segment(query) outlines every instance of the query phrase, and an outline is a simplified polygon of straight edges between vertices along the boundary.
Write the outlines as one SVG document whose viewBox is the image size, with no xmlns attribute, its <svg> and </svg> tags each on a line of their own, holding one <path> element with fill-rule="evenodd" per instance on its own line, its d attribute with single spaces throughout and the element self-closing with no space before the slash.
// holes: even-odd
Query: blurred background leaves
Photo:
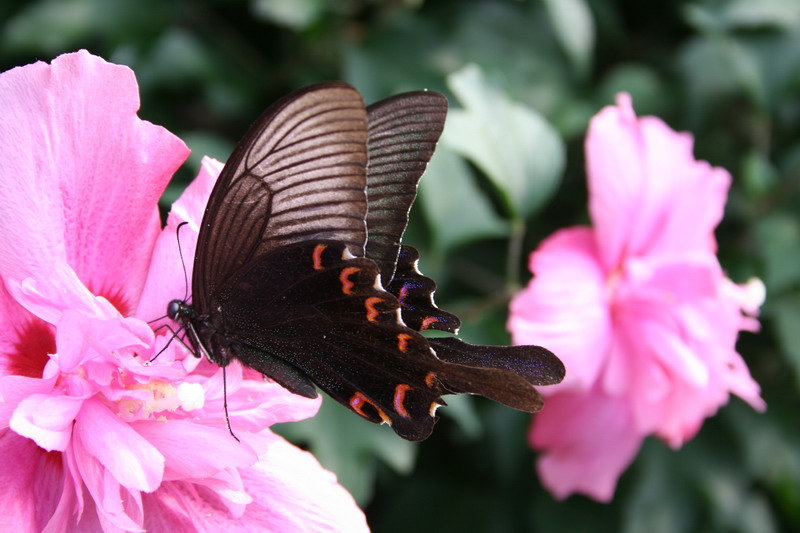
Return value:
<svg viewBox="0 0 800 533">
<path fill-rule="evenodd" d="M 423 250 L 422 270 L 439 280 L 438 303 L 464 316 L 463 337 L 474 342 L 506 343 L 506 307 L 509 295 L 527 281 L 526 256 L 553 229 L 587 222 L 582 143 L 588 119 L 622 90 L 631 93 L 638 114 L 658 114 L 674 128 L 694 133 L 697 157 L 729 169 L 735 178 L 724 220 L 717 232 L 722 265 L 736 282 L 759 275 L 768 288 L 761 334 L 743 336 L 738 345 L 768 401 L 769 412 L 759 416 L 737 399 L 706 423 L 696 438 L 676 453 L 652 438 L 622 479 L 613 503 L 604 506 L 579 496 L 558 503 L 538 485 L 527 440 L 529 416 L 475 398 L 450 398 L 432 438 L 421 444 L 405 443 L 386 428 L 365 423 L 328 401 L 318 417 L 303 423 L 285 425 L 279 430 L 315 453 L 357 497 L 375 531 L 487 531 L 763 532 L 800 530 L 800 148 L 800 2 L 793 0 L 304 0 L 5 0 L 0 7 L 0 66 L 3 70 L 82 48 L 134 69 L 141 87 L 141 116 L 171 130 L 188 142 L 194 153 L 164 195 L 165 210 L 193 177 L 203 153 L 224 160 L 245 128 L 275 99 L 305 84 L 339 78 L 356 85 L 368 103 L 404 90 L 433 89 L 446 93 L 454 110 L 414 208 L 407 239 Z"/>
</svg>

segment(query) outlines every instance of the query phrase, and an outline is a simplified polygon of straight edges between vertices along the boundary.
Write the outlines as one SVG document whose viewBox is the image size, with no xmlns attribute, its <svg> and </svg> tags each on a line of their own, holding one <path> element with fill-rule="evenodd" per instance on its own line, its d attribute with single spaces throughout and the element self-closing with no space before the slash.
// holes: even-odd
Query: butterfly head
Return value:
<svg viewBox="0 0 800 533">
<path fill-rule="evenodd" d="M 169 302 L 167 309 L 167 316 L 174 321 L 182 323 L 196 315 L 195 310 L 183 300 L 177 300 L 177 299 Z"/>
</svg>

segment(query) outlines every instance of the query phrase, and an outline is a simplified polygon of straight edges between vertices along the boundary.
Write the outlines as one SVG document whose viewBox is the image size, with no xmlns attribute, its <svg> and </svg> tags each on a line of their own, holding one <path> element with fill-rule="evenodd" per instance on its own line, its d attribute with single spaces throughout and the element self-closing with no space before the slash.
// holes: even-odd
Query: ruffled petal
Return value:
<svg viewBox="0 0 800 533">
<path fill-rule="evenodd" d="M 586 141 L 587 171 L 590 194 L 589 207 L 598 240 L 598 247 L 605 266 L 610 270 L 618 267 L 625 256 L 639 256 L 656 253 L 679 254 L 701 251 L 715 253 L 716 247 L 713 231 L 721 219 L 730 183 L 730 175 L 724 170 L 694 159 L 692 136 L 675 132 L 659 119 L 653 117 L 637 118 L 633 110 L 630 96 L 622 92 L 617 99 L 617 105 L 606 107 L 592 119 Z"/>
<path fill-rule="evenodd" d="M 264 525 L 263 530 L 283 531 L 356 532 L 369 530 L 363 513 L 358 507 L 350 494 L 339 484 L 334 474 L 322 468 L 314 456 L 293 446 L 277 435 L 272 435 L 268 450 L 254 468 L 242 473 L 246 484 L 257 505 L 248 506 L 245 518 Z M 258 502 L 270 503 L 258 506 Z"/>
<path fill-rule="evenodd" d="M 563 230 L 546 240 L 532 258 L 533 282 L 512 302 L 509 326 L 515 333 L 515 342 L 541 344 L 551 349 L 565 362 L 568 374 L 563 384 L 549 389 L 549 403 L 533 424 L 532 443 L 546 452 L 538 466 L 545 483 L 559 498 L 577 491 L 605 501 L 612 496 L 616 480 L 634 456 L 642 439 L 654 433 L 676 448 L 694 435 L 705 420 L 726 403 L 732 391 L 759 409 L 765 408 L 757 386 L 734 347 L 740 330 L 757 330 L 756 316 L 765 292 L 755 282 L 747 290 L 727 280 L 715 255 L 716 247 L 713 231 L 721 219 L 731 176 L 693 158 L 691 136 L 675 132 L 657 118 L 636 118 L 628 95 L 619 95 L 616 106 L 603 109 L 592 121 L 586 143 L 590 211 L 595 227 Z M 539 258 L 552 247 L 557 249 L 548 262 Z M 582 324 L 594 317 L 594 325 Z M 570 240 L 563 235 L 582 235 Z"/>
<path fill-rule="evenodd" d="M 91 522 L 95 519 L 99 522 L 101 531 L 140 531 L 143 511 L 140 492 L 124 487 L 115 477 L 84 445 L 92 443 L 86 439 L 86 435 L 77 435 L 67 453 L 72 459 L 73 467 L 81 479 L 90 497 L 86 501 L 84 520 Z M 135 470 L 140 471 L 142 465 L 132 465 Z M 129 453 L 122 453 L 128 459 L 132 458 Z M 112 448 L 105 455 L 113 453 L 116 449 Z M 102 435 L 99 440 L 104 440 Z"/>
<path fill-rule="evenodd" d="M 65 310 L 71 309 L 78 310 L 91 316 L 112 317 L 120 316 L 119 311 L 104 298 L 95 296 L 78 277 L 75 271 L 67 264 L 62 261 L 56 261 L 48 267 L 40 269 L 40 277 L 32 277 L 26 278 L 20 282 L 13 280 L 7 281 L 7 286 L 11 295 L 26 309 L 39 318 L 51 324 L 57 324 Z"/>
<path fill-rule="evenodd" d="M 49 451 L 64 451 L 71 440 L 73 424 L 84 402 L 84 398 L 78 398 L 61 395 L 57 396 L 48 394 L 33 394 L 21 401 L 15 410 L 10 420 L 9 427 L 18 434 L 32 439 L 42 448 Z"/>
<path fill-rule="evenodd" d="M 40 394 L 44 394 L 52 391 L 56 378 L 44 379 L 33 378 L 25 376 L 8 375 L 0 378 L 0 428 L 7 427 L 12 415 L 20 402 L 33 395 Z"/>
<path fill-rule="evenodd" d="M 292 393 L 276 383 L 265 380 L 260 373 L 244 368 L 238 361 L 234 361 L 223 370 L 215 365 L 203 363 L 202 367 L 212 369 L 211 375 L 203 381 L 206 402 L 204 408 L 210 418 L 216 418 L 222 428 L 226 424 L 219 413 L 223 413 L 224 391 L 226 386 L 228 392 L 227 401 L 230 418 L 235 430 L 244 430 L 256 432 L 275 423 L 297 421 L 312 417 L 318 412 L 322 400 L 319 396 L 313 399 L 305 398 Z M 248 379 L 242 379 L 245 371 L 248 375 Z"/>
<path fill-rule="evenodd" d="M 350 532 L 368 531 L 365 517 L 348 493 L 337 483 L 335 475 L 323 469 L 312 455 L 298 449 L 276 435 L 267 434 L 268 448 L 255 467 L 241 471 L 245 487 L 253 500 L 239 517 L 209 510 L 219 508 L 219 496 L 208 489 L 191 487 L 181 483 L 167 483 L 157 493 L 145 496 L 146 515 L 145 526 L 150 533 L 167 533 L 189 529 L 200 532 L 211 532 L 232 530 L 247 531 Z"/>
<path fill-rule="evenodd" d="M 179 479 L 211 477 L 226 468 L 242 468 L 249 467 L 257 461 L 258 457 L 254 449 L 245 442 L 237 442 L 226 429 L 211 427 L 188 420 L 176 420 L 168 424 L 157 421 L 140 421 L 132 424 L 133 429 L 157 449 L 165 458 L 164 480 L 169 481 Z"/>
<path fill-rule="evenodd" d="M 8 292 L 4 284 L 0 282 L 0 346 L 0 376 L 13 375 L 32 377 L 41 377 L 43 369 L 49 360 L 49 355 L 55 351 L 55 342 L 52 327 L 34 316 L 20 305 Z"/>
<path fill-rule="evenodd" d="M 0 455 L 3 459 L 3 468 L 0 468 L 0 525 L 3 531 L 13 531 L 17 533 L 32 533 L 44 531 L 49 521 L 51 531 L 67 531 L 67 517 L 61 512 L 55 512 L 58 508 L 71 512 L 71 490 L 65 490 L 66 482 L 60 453 L 45 452 L 32 441 L 8 430 L 0 430 Z"/>
<path fill-rule="evenodd" d="M 87 454 L 94 458 L 108 470 L 118 483 L 128 488 L 149 492 L 157 489 L 164 475 L 164 457 L 153 444 L 147 441 L 128 424 L 123 422 L 107 408 L 96 401 L 86 401 L 76 421 L 75 432 Z"/>
<path fill-rule="evenodd" d="M 235 419 L 237 427 L 241 427 L 254 431 L 258 428 L 268 427 L 276 423 L 299 421 L 315 416 L 319 410 L 322 400 L 321 395 L 313 399 L 302 397 L 291 393 L 277 383 L 271 382 L 244 380 L 238 391 L 240 393 L 229 399 L 228 406 L 232 419 Z"/>
</svg>

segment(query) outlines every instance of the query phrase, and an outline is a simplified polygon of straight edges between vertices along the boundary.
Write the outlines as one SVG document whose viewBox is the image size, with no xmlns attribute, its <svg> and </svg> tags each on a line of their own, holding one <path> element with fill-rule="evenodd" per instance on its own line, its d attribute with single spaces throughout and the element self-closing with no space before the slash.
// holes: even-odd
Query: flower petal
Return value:
<svg viewBox="0 0 800 533">
<path fill-rule="evenodd" d="M 56 378 L 43 379 L 12 375 L 0 377 L 0 428 L 7 427 L 13 413 L 19 403 L 29 396 L 37 394 L 45 394 L 51 392 L 56 381 Z"/>
<path fill-rule="evenodd" d="M 84 402 L 84 398 L 73 397 L 62 395 L 40 394 L 32 394 L 20 402 L 10 420 L 9 427 L 18 434 L 32 439 L 42 448 L 49 451 L 57 450 L 64 451 L 71 440 L 73 424 Z"/>
<path fill-rule="evenodd" d="M 716 252 L 713 230 L 722 218 L 730 177 L 726 171 L 694 159 L 692 137 L 687 134 L 675 132 L 659 119 L 653 117 L 637 118 L 633 110 L 630 96 L 622 92 L 617 99 L 617 105 L 605 108 L 592 119 L 586 141 L 587 170 L 590 193 L 589 207 L 597 235 L 599 249 L 607 269 L 612 270 L 619 266 L 624 256 L 640 256 L 652 253 L 680 254 L 699 251 Z"/>
<path fill-rule="evenodd" d="M 174 420 L 167 424 L 157 421 L 140 421 L 132 424 L 133 429 L 157 449 L 165 457 L 164 481 L 180 479 L 211 477 L 226 468 L 242 468 L 249 467 L 257 461 L 258 457 L 254 449 L 245 442 L 237 442 L 226 429 L 207 426 L 190 420 Z"/>
<path fill-rule="evenodd" d="M 607 307 L 605 279 L 590 230 L 586 228 L 570 228 L 557 232 L 543 242 L 531 256 L 530 267 L 535 276 L 529 286 L 511 301 L 508 326 L 515 344 L 531 344 L 545 346 L 559 356 L 567 370 L 564 383 L 543 389 L 549 391 L 567 388 L 589 388 L 594 382 L 610 348 L 611 323 Z"/>
<path fill-rule="evenodd" d="M 633 460 L 643 439 L 635 427 L 624 397 L 609 397 L 595 390 L 589 393 L 560 392 L 547 398 L 547 407 L 535 416 L 530 436 L 532 446 L 545 453 L 537 460 L 537 469 L 544 485 L 560 500 L 574 493 L 584 493 L 599 501 L 607 502 L 612 499 L 618 478 Z"/>
<path fill-rule="evenodd" d="M 256 381 L 248 380 L 243 381 L 238 393 L 228 399 L 228 407 L 233 421 L 235 419 L 237 427 L 243 427 L 253 431 L 282 422 L 290 422 L 302 420 L 315 416 L 319 410 L 322 400 L 321 395 L 313 399 L 302 397 L 292 393 L 276 383 L 262 380 Z"/>
<path fill-rule="evenodd" d="M 292 393 L 276 383 L 266 380 L 257 372 L 243 367 L 238 361 L 234 361 L 224 370 L 207 362 L 204 366 L 213 368 L 213 374 L 203 382 L 206 403 L 204 409 L 219 420 L 220 427 L 224 427 L 224 420 L 220 415 L 224 409 L 224 396 L 223 377 L 226 373 L 225 382 L 228 394 L 227 402 L 231 423 L 236 429 L 257 432 L 276 423 L 302 420 L 314 416 L 318 411 L 322 400 L 319 396 L 313 399 L 305 398 Z M 247 373 L 248 379 L 243 379 L 243 372 Z"/>
<path fill-rule="evenodd" d="M 369 530 L 364 516 L 351 497 L 337 482 L 333 474 L 323 469 L 312 455 L 293 446 L 278 436 L 267 433 L 268 448 L 255 467 L 241 471 L 246 490 L 253 500 L 240 517 L 207 510 L 220 507 L 219 496 L 206 489 L 189 487 L 181 483 L 166 483 L 164 489 L 145 497 L 145 528 L 155 533 L 184 530 L 188 527 L 196 531 L 268 531 L 359 532 Z"/>
<path fill-rule="evenodd" d="M 66 482 L 61 454 L 45 452 L 29 439 L 20 436 L 10 430 L 1 430 L 0 435 L 0 455 L 3 459 L 3 466 L 0 470 L 0 530 L 5 531 L 25 532 L 30 531 L 47 531 L 46 526 L 49 522 L 54 531 L 66 531 L 67 520 L 73 511 L 73 492 Z"/>
<path fill-rule="evenodd" d="M 109 64 L 85 51 L 60 56 L 49 65 L 41 62 L 13 69 L 0 75 L 0 108 L 4 109 L 4 119 L 0 125 L 0 146 L 15 146 L 0 161 L 0 176 L 30 176 L 36 179 L 0 180 L 0 209 L 4 214 L 4 223 L 0 229 L 0 275 L 19 280 L 39 274 L 55 260 L 66 260 L 95 294 L 103 294 L 125 314 L 134 308 L 148 267 L 153 243 L 161 228 L 156 203 L 170 177 L 189 153 L 183 142 L 165 130 L 135 116 L 139 106 L 138 91 L 133 73 L 127 67 Z"/>
<path fill-rule="evenodd" d="M 96 401 L 88 400 L 84 405 L 76 421 L 75 432 L 85 450 L 109 471 L 120 484 L 127 488 L 150 492 L 158 487 L 163 477 L 164 469 L 164 458 L 153 445 L 141 436 L 129 425 L 123 422 L 107 408 Z"/>
<path fill-rule="evenodd" d="M 0 282 L 0 346 L 0 376 L 11 375 L 17 375 L 31 377 L 41 377 L 44 367 L 49 360 L 49 354 L 55 352 L 54 334 L 51 326 L 35 317 L 18 303 L 8 292 L 4 284 Z"/>
<path fill-rule="evenodd" d="M 754 318 L 765 293 L 755 283 L 749 294 L 726 278 L 718 262 L 713 231 L 722 215 L 731 176 L 693 158 L 691 136 L 674 132 L 658 118 L 636 118 L 628 95 L 619 95 L 616 106 L 603 109 L 592 121 L 586 143 L 590 206 L 594 229 L 563 230 L 548 239 L 532 257 L 533 282 L 512 302 L 510 325 L 517 343 L 543 344 L 564 360 L 568 374 L 564 384 L 550 388 L 548 406 L 535 419 L 531 442 L 547 452 L 538 465 L 546 484 L 560 498 L 572 492 L 584 492 L 597 499 L 609 500 L 617 478 L 631 461 L 643 437 L 654 433 L 676 448 L 696 433 L 705 419 L 727 402 L 731 392 L 738 394 L 758 409 L 765 407 L 757 386 L 734 347 L 740 330 L 758 328 Z M 563 247 L 547 262 L 536 259 L 557 242 Z M 562 236 L 582 231 L 582 243 Z M 581 323 L 595 317 L 594 329 Z"/>
<path fill-rule="evenodd" d="M 213 158 L 205 157 L 198 175 L 184 191 L 178 200 L 173 204 L 164 229 L 155 242 L 149 274 L 145 282 L 136 315 L 148 321 L 164 315 L 169 299 L 183 299 L 191 290 L 191 286 L 187 287 L 187 280 L 191 280 L 198 234 L 208 198 L 219 174 L 224 165 Z M 183 222 L 189 222 L 180 229 L 180 250 L 178 246 L 177 226 Z"/>
<path fill-rule="evenodd" d="M 121 485 L 103 464 L 83 446 L 87 443 L 80 436 L 76 436 L 71 447 L 66 452 L 91 498 L 86 500 L 86 522 L 90 523 L 95 519 L 99 521 L 101 530 L 110 531 L 120 530 L 125 531 L 141 531 L 142 507 L 140 494 Z"/>
<path fill-rule="evenodd" d="M 79 310 L 91 316 L 104 317 L 115 317 L 120 316 L 119 311 L 115 308 L 104 298 L 96 296 L 89 291 L 73 269 L 66 263 L 62 261 L 55 261 L 49 266 L 40 268 L 39 277 L 31 277 L 24 279 L 21 283 L 10 279 L 7 284 L 10 293 L 23 307 L 41 319 L 51 324 L 57 324 L 63 311 L 70 309 Z"/>
</svg>

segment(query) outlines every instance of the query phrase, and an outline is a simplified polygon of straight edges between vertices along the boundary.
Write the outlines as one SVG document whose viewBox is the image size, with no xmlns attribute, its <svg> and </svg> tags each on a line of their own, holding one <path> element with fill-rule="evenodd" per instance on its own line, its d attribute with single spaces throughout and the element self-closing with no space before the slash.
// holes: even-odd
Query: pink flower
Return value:
<svg viewBox="0 0 800 533">
<path fill-rule="evenodd" d="M 181 141 L 162 128 L 138 119 L 138 89 L 132 72 L 82 51 L 0 74 L 0 144 L 4 152 L 0 164 L 0 412 L 0 531 L 107 531 L 366 531 L 365 517 L 332 474 L 322 469 L 314 458 L 269 431 L 270 424 L 313 416 L 320 403 L 297 396 L 235 364 L 227 369 L 227 397 L 231 420 L 241 444 L 229 435 L 223 414 L 221 369 L 190 354 L 175 341 L 151 364 L 147 363 L 171 338 L 165 329 L 156 334 L 146 321 L 163 316 L 169 299 L 184 296 L 185 284 L 174 229 L 184 219 L 191 224 L 180 235 L 189 267 L 204 206 L 221 164 L 207 159 L 198 177 L 175 205 L 163 232 L 156 205 L 162 190 L 189 151 Z"/>
<path fill-rule="evenodd" d="M 535 417 L 530 437 L 532 446 L 544 452 L 537 465 L 545 486 L 559 499 L 577 491 L 603 501 L 612 499 L 618 477 L 633 460 L 645 436 L 655 434 L 676 449 L 696 433 L 704 421 L 726 403 L 733 392 L 761 411 L 766 407 L 735 346 L 739 330 L 758 328 L 757 320 L 742 313 L 755 314 L 763 299 L 763 285 L 757 280 L 744 287 L 727 280 L 717 260 L 714 230 L 722 217 L 731 176 L 724 170 L 693 159 L 691 135 L 676 133 L 656 117 L 636 118 L 629 95 L 619 94 L 616 107 L 606 107 L 591 122 L 586 143 L 590 213 L 594 226 L 563 229 L 546 239 L 530 258 L 533 282 L 512 301 L 509 325 L 516 343 L 545 345 L 564 361 L 568 373 L 563 383 L 547 389 L 547 407 Z"/>
</svg>

